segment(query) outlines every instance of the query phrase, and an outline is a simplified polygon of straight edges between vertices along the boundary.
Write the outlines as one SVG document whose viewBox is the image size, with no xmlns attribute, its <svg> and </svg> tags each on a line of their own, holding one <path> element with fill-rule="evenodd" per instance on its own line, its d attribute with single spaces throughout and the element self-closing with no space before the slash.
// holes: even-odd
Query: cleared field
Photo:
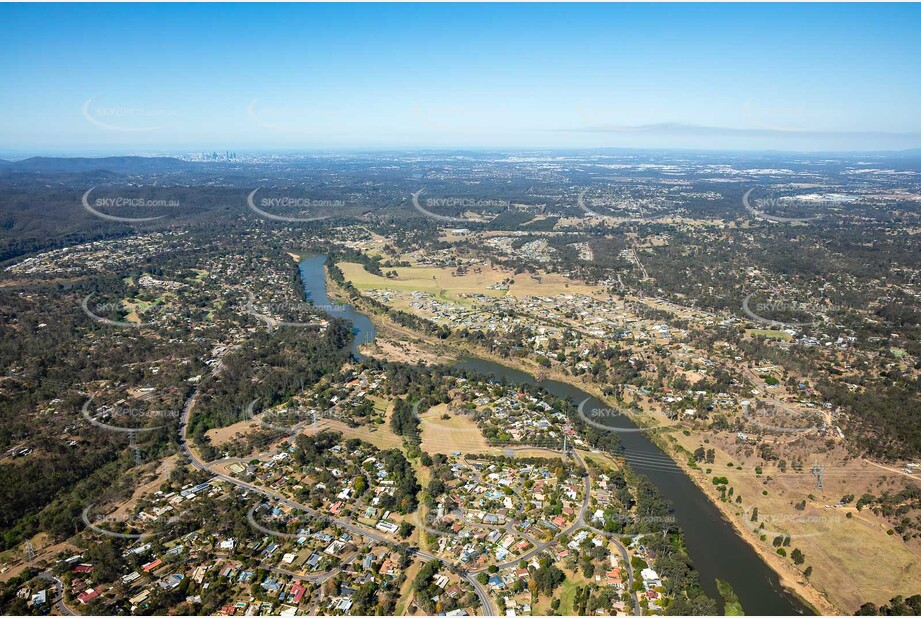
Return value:
<svg viewBox="0 0 921 618">
<path fill-rule="evenodd" d="M 564 568 L 566 578 L 559 588 L 554 593 L 551 597 L 541 596 L 536 608 L 543 614 L 549 614 L 550 604 L 554 598 L 560 598 L 559 614 L 564 616 L 576 614 L 574 605 L 576 589 L 592 583 L 581 574 Z M 522 595 L 521 600 L 526 601 L 528 597 Z"/>
<path fill-rule="evenodd" d="M 421 360 L 428 364 L 437 364 L 447 362 L 454 357 L 434 351 L 428 346 L 413 341 L 401 340 L 398 336 L 394 336 L 398 331 L 380 328 L 374 342 L 360 348 L 363 354 L 388 361 L 414 364 Z M 403 308 L 397 303 L 393 303 L 394 307 Z"/>
<path fill-rule="evenodd" d="M 613 470 L 617 470 L 621 469 L 620 464 L 612 458 L 609 454 L 601 452 L 595 453 L 583 450 L 578 450 L 579 455 L 586 461 L 591 461 L 605 468 Z"/>
<path fill-rule="evenodd" d="M 511 451 L 516 458 L 531 458 L 556 459 L 562 459 L 563 457 L 561 453 L 553 453 L 543 449 L 537 448 L 532 449 L 526 448 L 517 449 L 517 448 Z"/>
<path fill-rule="evenodd" d="M 260 426 L 259 420 L 247 419 L 225 427 L 208 430 L 206 434 L 214 447 L 219 447 L 237 439 L 239 435 L 247 435 L 256 432 Z"/>
<path fill-rule="evenodd" d="M 834 508 L 834 504 L 845 494 L 869 491 L 878 494 L 887 488 L 896 492 L 902 485 L 896 475 L 873 467 L 860 460 L 833 460 L 826 454 L 826 476 L 824 489 L 815 488 L 815 478 L 808 472 L 779 474 L 773 469 L 760 476 L 753 473 L 757 460 L 746 461 L 725 451 L 722 443 L 711 438 L 706 447 L 716 449 L 716 462 L 710 475 L 702 475 L 702 487 L 727 514 L 767 562 L 792 581 L 805 582 L 801 571 L 811 565 L 814 571 L 807 581 L 842 613 L 852 613 L 866 601 L 882 604 L 895 596 L 915 588 L 920 577 L 917 544 L 907 544 L 896 534 L 886 534 L 892 525 L 865 509 L 859 513 L 853 506 Z M 741 504 L 720 503 L 709 477 L 715 475 L 726 476 L 736 495 L 744 497 Z M 797 568 L 788 557 L 780 557 L 771 543 L 777 535 L 791 535 L 791 545 L 786 548 L 788 555 L 796 547 L 805 554 L 805 563 Z M 700 435 L 685 436 L 676 431 L 669 437 L 690 451 L 702 444 Z M 751 522 L 752 510 L 757 506 L 759 515 L 758 522 Z M 801 510 L 794 506 L 803 499 L 807 505 Z M 728 460 L 736 463 L 732 468 L 725 465 Z M 763 522 L 764 530 L 755 531 Z"/>
<path fill-rule="evenodd" d="M 399 598 L 395 612 L 395 616 L 401 616 L 408 615 L 407 610 L 411 603 L 414 595 L 413 582 L 421 567 L 421 563 L 415 559 L 410 565 L 405 572 L 405 580 L 400 590 L 398 598 Z"/>
<path fill-rule="evenodd" d="M 30 540 L 35 552 L 35 562 L 40 565 L 43 561 L 49 563 L 57 560 L 60 553 L 74 555 L 83 551 L 78 547 L 66 541 L 59 543 L 52 543 L 50 536 L 43 532 L 33 536 Z M 29 566 L 23 545 L 19 545 L 0 553 L 0 582 L 4 583 L 22 574 Z"/>
<path fill-rule="evenodd" d="M 343 262 L 338 264 L 346 278 L 358 289 L 389 289 L 401 291 L 422 291 L 431 293 L 445 300 L 458 300 L 458 294 L 479 293 L 494 296 L 510 295 L 515 296 L 571 294 L 594 294 L 600 292 L 599 288 L 570 280 L 560 275 L 544 275 L 537 279 L 527 274 L 516 275 L 510 271 L 484 265 L 479 272 L 470 271 L 460 276 L 451 275 L 455 272 L 453 268 L 421 267 L 401 267 L 393 269 L 398 275 L 394 278 L 381 277 L 367 272 L 361 264 Z M 486 289 L 507 279 L 514 280 L 507 290 L 494 290 Z"/>
<path fill-rule="evenodd" d="M 449 420 L 440 418 L 447 410 L 447 406 L 442 404 L 420 415 L 422 434 L 422 450 L 429 453 L 451 454 L 458 451 L 465 454 L 502 454 L 503 450 L 489 445 L 479 428 L 473 420 L 463 415 L 457 414 L 452 414 Z"/>
<path fill-rule="evenodd" d="M 388 424 L 373 426 L 377 429 L 373 431 L 367 426 L 352 428 L 340 421 L 329 419 L 324 419 L 318 423 L 318 431 L 332 431 L 341 432 L 344 438 L 355 438 L 365 441 L 382 450 L 393 449 L 401 449 L 402 439 L 391 431 Z M 311 436 L 314 432 L 313 426 L 308 426 L 302 433 Z"/>
<path fill-rule="evenodd" d="M 304 434 L 311 435 L 317 431 L 334 431 L 341 432 L 345 438 L 357 438 L 365 441 L 381 449 L 401 448 L 403 440 L 389 429 L 390 403 L 380 398 L 372 397 L 376 410 L 385 414 L 386 423 L 379 425 L 375 424 L 353 428 L 340 421 L 332 419 L 321 419 L 316 428 L 311 424 L 306 425 L 302 430 Z M 208 430 L 206 434 L 210 439 L 212 445 L 218 448 L 259 430 L 262 426 L 257 418 L 244 420 L 225 427 Z M 260 453 L 265 453 L 267 449 L 262 449 Z"/>
</svg>

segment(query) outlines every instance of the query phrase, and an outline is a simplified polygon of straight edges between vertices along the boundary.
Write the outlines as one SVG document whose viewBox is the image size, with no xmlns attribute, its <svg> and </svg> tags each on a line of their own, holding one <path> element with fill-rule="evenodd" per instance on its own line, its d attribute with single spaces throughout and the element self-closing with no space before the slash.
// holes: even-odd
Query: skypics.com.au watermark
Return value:
<svg viewBox="0 0 921 618">
<path fill-rule="evenodd" d="M 99 534 L 113 538 L 125 540 L 141 540 L 166 534 L 167 530 L 130 533 L 111 531 L 109 527 L 125 529 L 136 529 L 151 528 L 157 526 L 166 526 L 171 527 L 184 522 L 196 522 L 186 513 L 177 513 L 171 509 L 158 514 L 154 514 L 144 511 L 137 513 L 112 514 L 97 516 L 91 515 L 96 505 L 90 504 L 81 511 L 81 520 L 87 528 Z"/>
<path fill-rule="evenodd" d="M 609 424 L 603 421 L 619 418 L 629 419 L 626 413 L 616 408 L 606 407 L 599 407 L 586 409 L 586 405 L 591 399 L 586 397 L 577 407 L 577 414 L 586 423 L 595 428 L 606 432 L 623 433 L 633 433 L 650 431 L 661 429 L 665 426 L 655 425 L 647 427 L 622 427 Z"/>
<path fill-rule="evenodd" d="M 159 109 L 140 106 L 102 106 L 94 104 L 95 98 L 89 98 L 83 105 L 81 109 L 84 119 L 93 125 L 106 130 L 122 132 L 150 132 L 158 130 L 164 127 L 168 120 L 177 114 L 174 110 Z"/>
<path fill-rule="evenodd" d="M 142 198 L 135 198 L 117 197 L 115 198 L 97 198 L 93 204 L 97 207 L 125 207 L 142 208 L 146 207 L 150 208 L 159 207 L 179 207 L 179 200 L 149 200 Z"/>
<path fill-rule="evenodd" d="M 805 427 L 788 427 L 765 422 L 756 417 L 752 412 L 754 406 L 749 402 L 742 402 L 742 409 L 743 418 L 749 422 L 769 432 L 788 434 L 796 434 L 812 432 L 819 428 L 818 422 Z"/>
<path fill-rule="evenodd" d="M 243 310 L 265 323 L 270 329 L 278 327 L 299 327 L 322 328 L 327 320 L 316 313 L 323 312 L 332 315 L 344 313 L 347 309 L 347 305 L 337 304 L 314 304 L 306 302 L 257 302 L 255 297 L 251 292 L 247 292 L 248 298 Z M 123 313 L 127 307 L 122 301 L 102 302 L 92 302 L 94 292 L 84 297 L 80 303 L 81 310 L 93 321 L 107 326 L 122 328 L 140 328 L 151 327 L 158 323 L 150 319 L 166 316 L 164 307 L 154 304 L 146 307 L 143 312 L 144 321 L 127 321 L 123 319 L 112 319 L 104 316 Z M 276 316 L 304 316 L 301 321 L 286 320 Z"/>
<path fill-rule="evenodd" d="M 652 222 L 674 215 L 671 211 L 674 207 L 673 203 L 666 200 L 661 205 L 670 212 L 660 214 L 647 216 L 628 213 L 619 216 L 617 215 L 600 213 L 588 207 L 585 198 L 588 189 L 584 189 L 577 195 L 577 207 L 591 217 L 608 221 L 619 223 L 627 223 L 631 222 L 642 223 Z"/>
<path fill-rule="evenodd" d="M 254 529 L 263 534 L 286 540 L 300 540 L 310 536 L 310 533 L 298 516 L 289 516 L 277 509 L 272 509 L 268 503 L 261 503 L 255 505 L 248 510 L 246 515 L 247 523 Z M 285 532 L 270 528 L 257 521 L 256 514 L 264 510 L 268 510 L 274 525 L 282 524 L 288 527 L 293 527 L 299 531 L 294 533 Z M 283 513 L 288 519 L 282 519 Z"/>
<path fill-rule="evenodd" d="M 120 419 L 147 420 L 156 419 L 157 421 L 178 419 L 181 414 L 176 410 L 153 410 L 127 407 L 115 405 L 116 406 L 103 406 L 92 410 L 99 416 L 108 420 Z M 116 425 L 101 421 L 90 413 L 90 405 L 94 398 L 90 397 L 83 405 L 81 410 L 82 416 L 92 425 L 103 430 L 124 434 L 134 434 L 153 431 L 167 427 L 167 424 L 160 424 L 153 426 L 143 426 L 131 427 Z"/>
<path fill-rule="evenodd" d="M 104 198 L 97 198 L 90 203 L 90 195 L 97 187 L 92 187 L 83 194 L 81 201 L 83 208 L 95 216 L 104 220 L 131 224 L 154 221 L 165 218 L 166 214 L 144 217 L 129 217 L 107 213 L 99 209 L 122 209 L 161 210 L 165 208 L 177 208 L 181 205 L 178 200 L 171 199 L 167 200 L 163 199 L 154 200 L 136 197 L 121 196 Z"/>
<path fill-rule="evenodd" d="M 758 533 L 775 540 L 779 538 L 793 540 L 793 539 L 815 537 L 829 532 L 832 527 L 839 525 L 844 522 L 844 517 L 837 515 L 814 515 L 796 512 L 777 513 L 763 512 L 756 507 L 747 507 L 742 514 L 746 526 L 755 528 Z M 794 531 L 802 529 L 801 533 L 788 533 L 778 528 L 789 528 Z M 776 547 L 783 547 L 782 543 Z"/>
<path fill-rule="evenodd" d="M 315 305 L 304 302 L 261 302 L 257 303 L 254 295 L 248 291 L 248 300 L 246 306 L 246 312 L 263 322 L 271 329 L 282 326 L 289 327 L 303 327 L 320 328 L 325 321 L 318 317 L 313 321 L 291 321 L 273 317 L 277 315 L 298 315 L 309 314 L 315 311 L 322 311 L 330 314 L 345 311 L 345 305 Z"/>
<path fill-rule="evenodd" d="M 275 198 L 261 198 L 257 207 L 255 197 L 261 187 L 252 191 L 247 198 L 247 206 L 254 212 L 264 218 L 276 221 L 291 223 L 298 223 L 311 222 L 329 219 L 332 215 L 326 215 L 306 217 L 296 217 L 276 214 L 267 210 L 273 208 L 298 209 L 302 210 L 313 209 L 340 209 L 345 206 L 345 202 L 341 200 L 315 200 L 307 198 L 286 196 Z"/>
<path fill-rule="evenodd" d="M 81 309 L 89 318 L 98 323 L 121 328 L 139 328 L 152 326 L 153 322 L 146 321 L 131 322 L 127 321 L 108 319 L 99 314 L 109 314 L 122 311 L 125 308 L 121 302 L 117 302 L 95 303 L 91 305 L 90 302 L 94 294 L 91 293 L 81 300 Z"/>
<path fill-rule="evenodd" d="M 257 414 L 255 409 L 260 400 L 255 399 L 246 406 L 244 411 L 247 418 L 258 422 L 264 428 L 284 433 L 297 433 L 303 425 L 315 424 L 324 419 L 338 418 L 330 411 L 319 411 L 298 407 L 262 411 Z M 277 424 L 283 421 L 287 424 Z"/>
<path fill-rule="evenodd" d="M 506 208 L 510 207 L 510 202 L 506 200 L 499 200 L 451 197 L 444 197 L 440 198 L 425 198 L 425 205 L 430 208 L 463 208 L 467 209 L 488 208 Z"/>
<path fill-rule="evenodd" d="M 140 478 L 143 455 L 136 441 L 138 434 L 167 428 L 170 420 L 174 421 L 180 418 L 180 412 L 173 410 L 156 410 L 118 405 L 104 405 L 93 409 L 91 414 L 90 405 L 94 399 L 91 395 L 83 405 L 81 411 L 84 418 L 94 427 L 129 438 L 130 447 L 134 452 L 134 473 L 136 478 Z M 158 515 L 141 513 L 136 516 L 124 514 L 116 516 L 111 515 L 93 519 L 90 515 L 96 504 L 90 504 L 82 511 L 81 520 L 86 527 L 100 534 L 114 538 L 128 540 L 138 540 L 162 534 L 164 532 L 118 532 L 108 529 L 100 524 L 113 523 L 122 528 L 135 529 L 162 523 L 172 524 L 179 519 L 175 516 L 166 517 L 164 512 Z M 115 425 L 108 421 L 114 421 L 118 419 L 127 420 L 132 423 L 142 421 L 158 423 L 153 426 L 131 426 Z"/>
<path fill-rule="evenodd" d="M 832 208 L 855 200 L 849 196 L 831 196 L 837 199 L 817 194 L 751 198 L 751 193 L 757 189 L 752 187 L 743 195 L 742 202 L 745 209 L 754 216 L 767 221 L 781 223 L 807 223 L 821 219 L 822 215 L 818 214 L 810 216 L 784 216 L 776 214 L 771 214 L 767 211 L 776 211 L 794 212 L 825 211 Z"/>
<path fill-rule="evenodd" d="M 115 516 L 109 515 L 95 518 L 91 518 L 90 514 L 95 505 L 91 504 L 84 508 L 81 514 L 81 519 L 84 525 L 88 528 L 99 534 L 113 538 L 127 540 L 141 540 L 161 535 L 166 532 L 154 532 L 132 533 L 115 532 L 104 527 L 100 524 L 112 524 L 119 526 L 130 528 L 135 528 L 157 522 L 145 519 L 143 520 L 135 516 Z"/>
<path fill-rule="evenodd" d="M 417 211 L 430 218 L 439 221 L 458 223 L 476 223 L 481 221 L 477 219 L 444 215 L 433 212 L 430 208 L 451 208 L 456 209 L 460 208 L 470 211 L 491 208 L 507 209 L 511 207 L 510 201 L 504 200 L 470 198 L 462 197 L 420 198 L 425 191 L 424 187 L 411 194 L 412 204 Z"/>
<path fill-rule="evenodd" d="M 742 301 L 742 311 L 753 320 L 772 327 L 792 328 L 794 329 L 814 326 L 817 322 L 819 316 L 831 312 L 839 312 L 842 308 L 832 304 L 819 304 L 814 302 L 810 303 L 798 301 L 776 300 L 751 302 L 755 292 L 748 294 Z M 809 319 L 794 320 L 790 319 L 781 320 L 765 317 L 774 314 L 804 316 Z"/>
</svg>

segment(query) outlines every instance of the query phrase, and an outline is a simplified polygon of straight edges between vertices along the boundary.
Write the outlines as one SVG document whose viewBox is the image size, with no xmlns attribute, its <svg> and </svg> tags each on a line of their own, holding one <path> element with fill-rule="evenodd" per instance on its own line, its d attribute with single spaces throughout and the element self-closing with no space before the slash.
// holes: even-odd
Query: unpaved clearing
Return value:
<svg viewBox="0 0 921 618">
<path fill-rule="evenodd" d="M 312 435 L 318 431 L 330 431 L 341 432 L 344 438 L 356 438 L 371 444 L 376 447 L 383 450 L 394 449 L 400 449 L 402 445 L 402 439 L 391 431 L 388 424 L 368 426 L 361 426 L 353 428 L 340 421 L 331 419 L 322 419 L 317 425 L 316 430 L 312 425 L 305 427 L 302 433 L 306 435 Z M 377 428 L 372 431 L 371 427 Z"/>
<path fill-rule="evenodd" d="M 123 503 L 106 517 L 116 520 L 129 518 L 138 502 L 143 498 L 154 493 L 159 490 L 162 485 L 167 482 L 171 471 L 176 467 L 179 455 L 173 455 L 160 461 L 157 467 L 153 478 L 136 488 L 131 498 Z"/>
<path fill-rule="evenodd" d="M 225 427 L 208 430 L 206 434 L 214 447 L 218 448 L 228 443 L 239 440 L 240 437 L 258 432 L 260 425 L 259 420 L 247 419 Z"/>
<path fill-rule="evenodd" d="M 457 452 L 468 454 L 488 454 L 501 455 L 504 451 L 500 448 L 490 446 L 474 420 L 462 414 L 448 413 L 448 404 L 440 404 L 419 415 L 421 421 L 422 437 L 422 450 L 429 453 L 451 454 Z M 448 420 L 441 416 L 447 413 L 451 416 Z"/>
</svg>

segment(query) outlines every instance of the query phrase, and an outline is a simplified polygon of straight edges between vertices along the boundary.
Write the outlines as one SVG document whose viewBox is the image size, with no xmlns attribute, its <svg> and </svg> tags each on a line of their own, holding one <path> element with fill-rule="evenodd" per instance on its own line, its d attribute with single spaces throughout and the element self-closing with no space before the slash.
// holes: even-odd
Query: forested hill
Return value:
<svg viewBox="0 0 921 618">
<path fill-rule="evenodd" d="M 21 173 L 84 173 L 98 171 L 107 171 L 121 174 L 144 173 L 159 173 L 183 171 L 193 171 L 201 165 L 171 157 L 120 156 L 95 158 L 34 157 L 18 161 L 0 161 L 0 174 Z"/>
</svg>

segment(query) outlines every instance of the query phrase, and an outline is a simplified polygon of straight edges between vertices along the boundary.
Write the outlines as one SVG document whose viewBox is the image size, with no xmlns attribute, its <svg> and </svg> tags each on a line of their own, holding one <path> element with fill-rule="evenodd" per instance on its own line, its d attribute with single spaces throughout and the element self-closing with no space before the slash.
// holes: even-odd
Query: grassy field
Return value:
<svg viewBox="0 0 921 618">
<path fill-rule="evenodd" d="M 405 571 L 405 580 L 399 592 L 399 600 L 395 612 L 395 616 L 400 616 L 407 615 L 407 609 L 412 600 L 413 588 L 412 590 L 413 581 L 421 568 L 421 563 L 418 561 L 414 561 Z"/>
<path fill-rule="evenodd" d="M 574 615 L 576 610 L 573 606 L 575 599 L 576 589 L 580 586 L 584 587 L 590 583 L 582 574 L 571 571 L 568 569 L 563 569 L 566 575 L 566 579 L 554 593 L 553 598 L 560 598 L 559 614 L 563 616 Z M 551 599 L 542 598 L 539 604 L 542 608 L 545 602 L 548 610 Z"/>
<path fill-rule="evenodd" d="M 442 404 L 420 415 L 422 434 L 422 450 L 431 453 L 450 454 L 459 451 L 465 454 L 502 454 L 502 450 L 488 445 L 486 440 L 479 428 L 473 420 L 463 415 L 457 414 L 452 414 L 450 420 L 440 418 L 447 410 L 447 405 Z"/>
<path fill-rule="evenodd" d="M 382 450 L 393 449 L 401 449 L 402 439 L 391 431 L 388 424 L 368 426 L 363 426 L 352 428 L 340 421 L 329 419 L 323 419 L 318 424 L 319 431 L 332 431 L 341 432 L 344 438 L 356 438 L 365 441 Z M 310 435 L 314 432 L 309 426 L 303 433 Z M 371 427 L 377 427 L 373 432 Z"/>
<path fill-rule="evenodd" d="M 792 336 L 788 333 L 781 331 L 766 329 L 747 329 L 746 332 L 748 335 L 780 340 L 791 340 Z"/>
<path fill-rule="evenodd" d="M 824 488 L 817 491 L 814 478 L 809 472 L 780 474 L 768 472 L 760 476 L 754 473 L 755 460 L 747 462 L 734 455 L 727 454 L 718 441 L 711 439 L 707 447 L 716 449 L 716 460 L 710 475 L 700 473 L 701 486 L 727 514 L 769 564 L 792 581 L 805 582 L 801 571 L 810 565 L 814 570 L 808 582 L 841 612 L 850 614 L 866 601 L 882 604 L 895 596 L 917 588 L 919 578 L 917 549 L 906 544 L 897 534 L 887 534 L 891 524 L 867 511 L 858 512 L 853 506 L 836 508 L 832 507 L 844 494 L 871 491 L 878 494 L 884 489 L 876 485 L 892 475 L 858 460 L 828 463 Z M 774 536 L 791 535 L 792 541 L 787 553 L 798 547 L 805 555 L 805 563 L 797 568 L 788 557 L 778 556 L 772 544 Z M 736 495 L 744 498 L 741 504 L 720 503 L 709 476 L 726 476 Z M 685 436 L 677 432 L 669 436 L 690 451 L 701 445 L 702 435 Z M 751 523 L 751 512 L 756 506 L 759 511 L 759 522 Z M 807 501 L 804 510 L 793 508 L 801 499 Z M 755 532 L 759 523 L 764 523 L 764 530 Z M 725 465 L 730 460 L 736 464 L 731 468 Z"/>
<path fill-rule="evenodd" d="M 179 455 L 172 455 L 160 461 L 157 465 L 151 464 L 144 467 L 145 474 L 143 478 L 143 483 L 135 488 L 131 498 L 122 503 L 113 511 L 106 513 L 107 516 L 116 520 L 121 518 L 128 519 L 134 509 L 142 498 L 147 497 L 158 491 L 161 486 L 168 481 L 169 475 L 179 462 Z"/>
<path fill-rule="evenodd" d="M 165 303 L 168 299 L 166 295 L 162 295 L 152 302 L 137 300 L 121 299 L 122 307 L 130 312 L 125 318 L 126 322 L 139 323 L 143 321 L 142 316 L 153 307 L 157 307 Z"/>
<path fill-rule="evenodd" d="M 511 451 L 515 457 L 520 459 L 531 458 L 554 459 L 562 459 L 563 455 L 560 453 L 552 453 L 542 449 L 536 448 L 525 448 L 517 449 Z M 508 454 L 505 449 L 502 449 L 503 454 Z"/>
<path fill-rule="evenodd" d="M 429 292 L 444 300 L 459 300 L 458 295 L 466 293 L 480 293 L 492 296 L 510 295 L 515 296 L 573 294 L 591 294 L 599 292 L 599 288 L 570 280 L 560 275 L 544 275 L 538 280 L 527 274 L 516 275 L 510 271 L 484 266 L 479 273 L 471 271 L 461 276 L 451 276 L 455 269 L 431 267 L 403 267 L 385 270 L 395 270 L 399 276 L 395 278 L 380 277 L 367 272 L 361 264 L 342 262 L 339 266 L 346 278 L 358 289 L 389 289 L 408 292 L 417 291 Z M 514 280 L 507 291 L 486 289 L 506 279 Z"/>
<path fill-rule="evenodd" d="M 321 419 L 317 426 L 317 431 L 332 431 L 341 432 L 345 438 L 357 438 L 369 443 L 381 449 L 402 448 L 402 439 L 391 431 L 388 424 L 363 426 L 353 428 L 340 421 L 331 419 Z M 237 440 L 239 435 L 245 435 L 257 431 L 261 426 L 258 420 L 247 419 L 226 427 L 208 430 L 206 433 L 215 447 L 219 447 L 232 441 Z M 315 431 L 313 425 L 306 425 L 301 432 L 307 435 L 312 435 Z"/>
<path fill-rule="evenodd" d="M 206 434 L 213 446 L 217 448 L 237 439 L 238 434 L 243 436 L 256 432 L 260 426 L 259 420 L 247 419 L 225 427 L 217 428 L 208 430 Z"/>
<path fill-rule="evenodd" d="M 574 610 L 573 606 L 577 585 L 577 584 L 567 577 L 567 579 L 561 584 L 560 588 L 556 593 L 560 599 L 560 603 L 559 610 L 562 615 L 574 615 Z"/>
<path fill-rule="evenodd" d="M 617 470 L 621 469 L 621 465 L 612 458 L 610 454 L 602 452 L 595 453 L 581 449 L 577 451 L 582 458 L 587 461 L 591 461 L 609 470 Z"/>
<path fill-rule="evenodd" d="M 30 540 L 35 552 L 35 563 L 56 561 L 61 553 L 72 555 L 82 552 L 80 548 L 66 541 L 59 543 L 52 543 L 50 536 L 44 532 L 33 536 Z M 0 571 L 0 582 L 4 583 L 18 576 L 29 567 L 24 548 L 24 543 L 0 553 Z"/>
</svg>

